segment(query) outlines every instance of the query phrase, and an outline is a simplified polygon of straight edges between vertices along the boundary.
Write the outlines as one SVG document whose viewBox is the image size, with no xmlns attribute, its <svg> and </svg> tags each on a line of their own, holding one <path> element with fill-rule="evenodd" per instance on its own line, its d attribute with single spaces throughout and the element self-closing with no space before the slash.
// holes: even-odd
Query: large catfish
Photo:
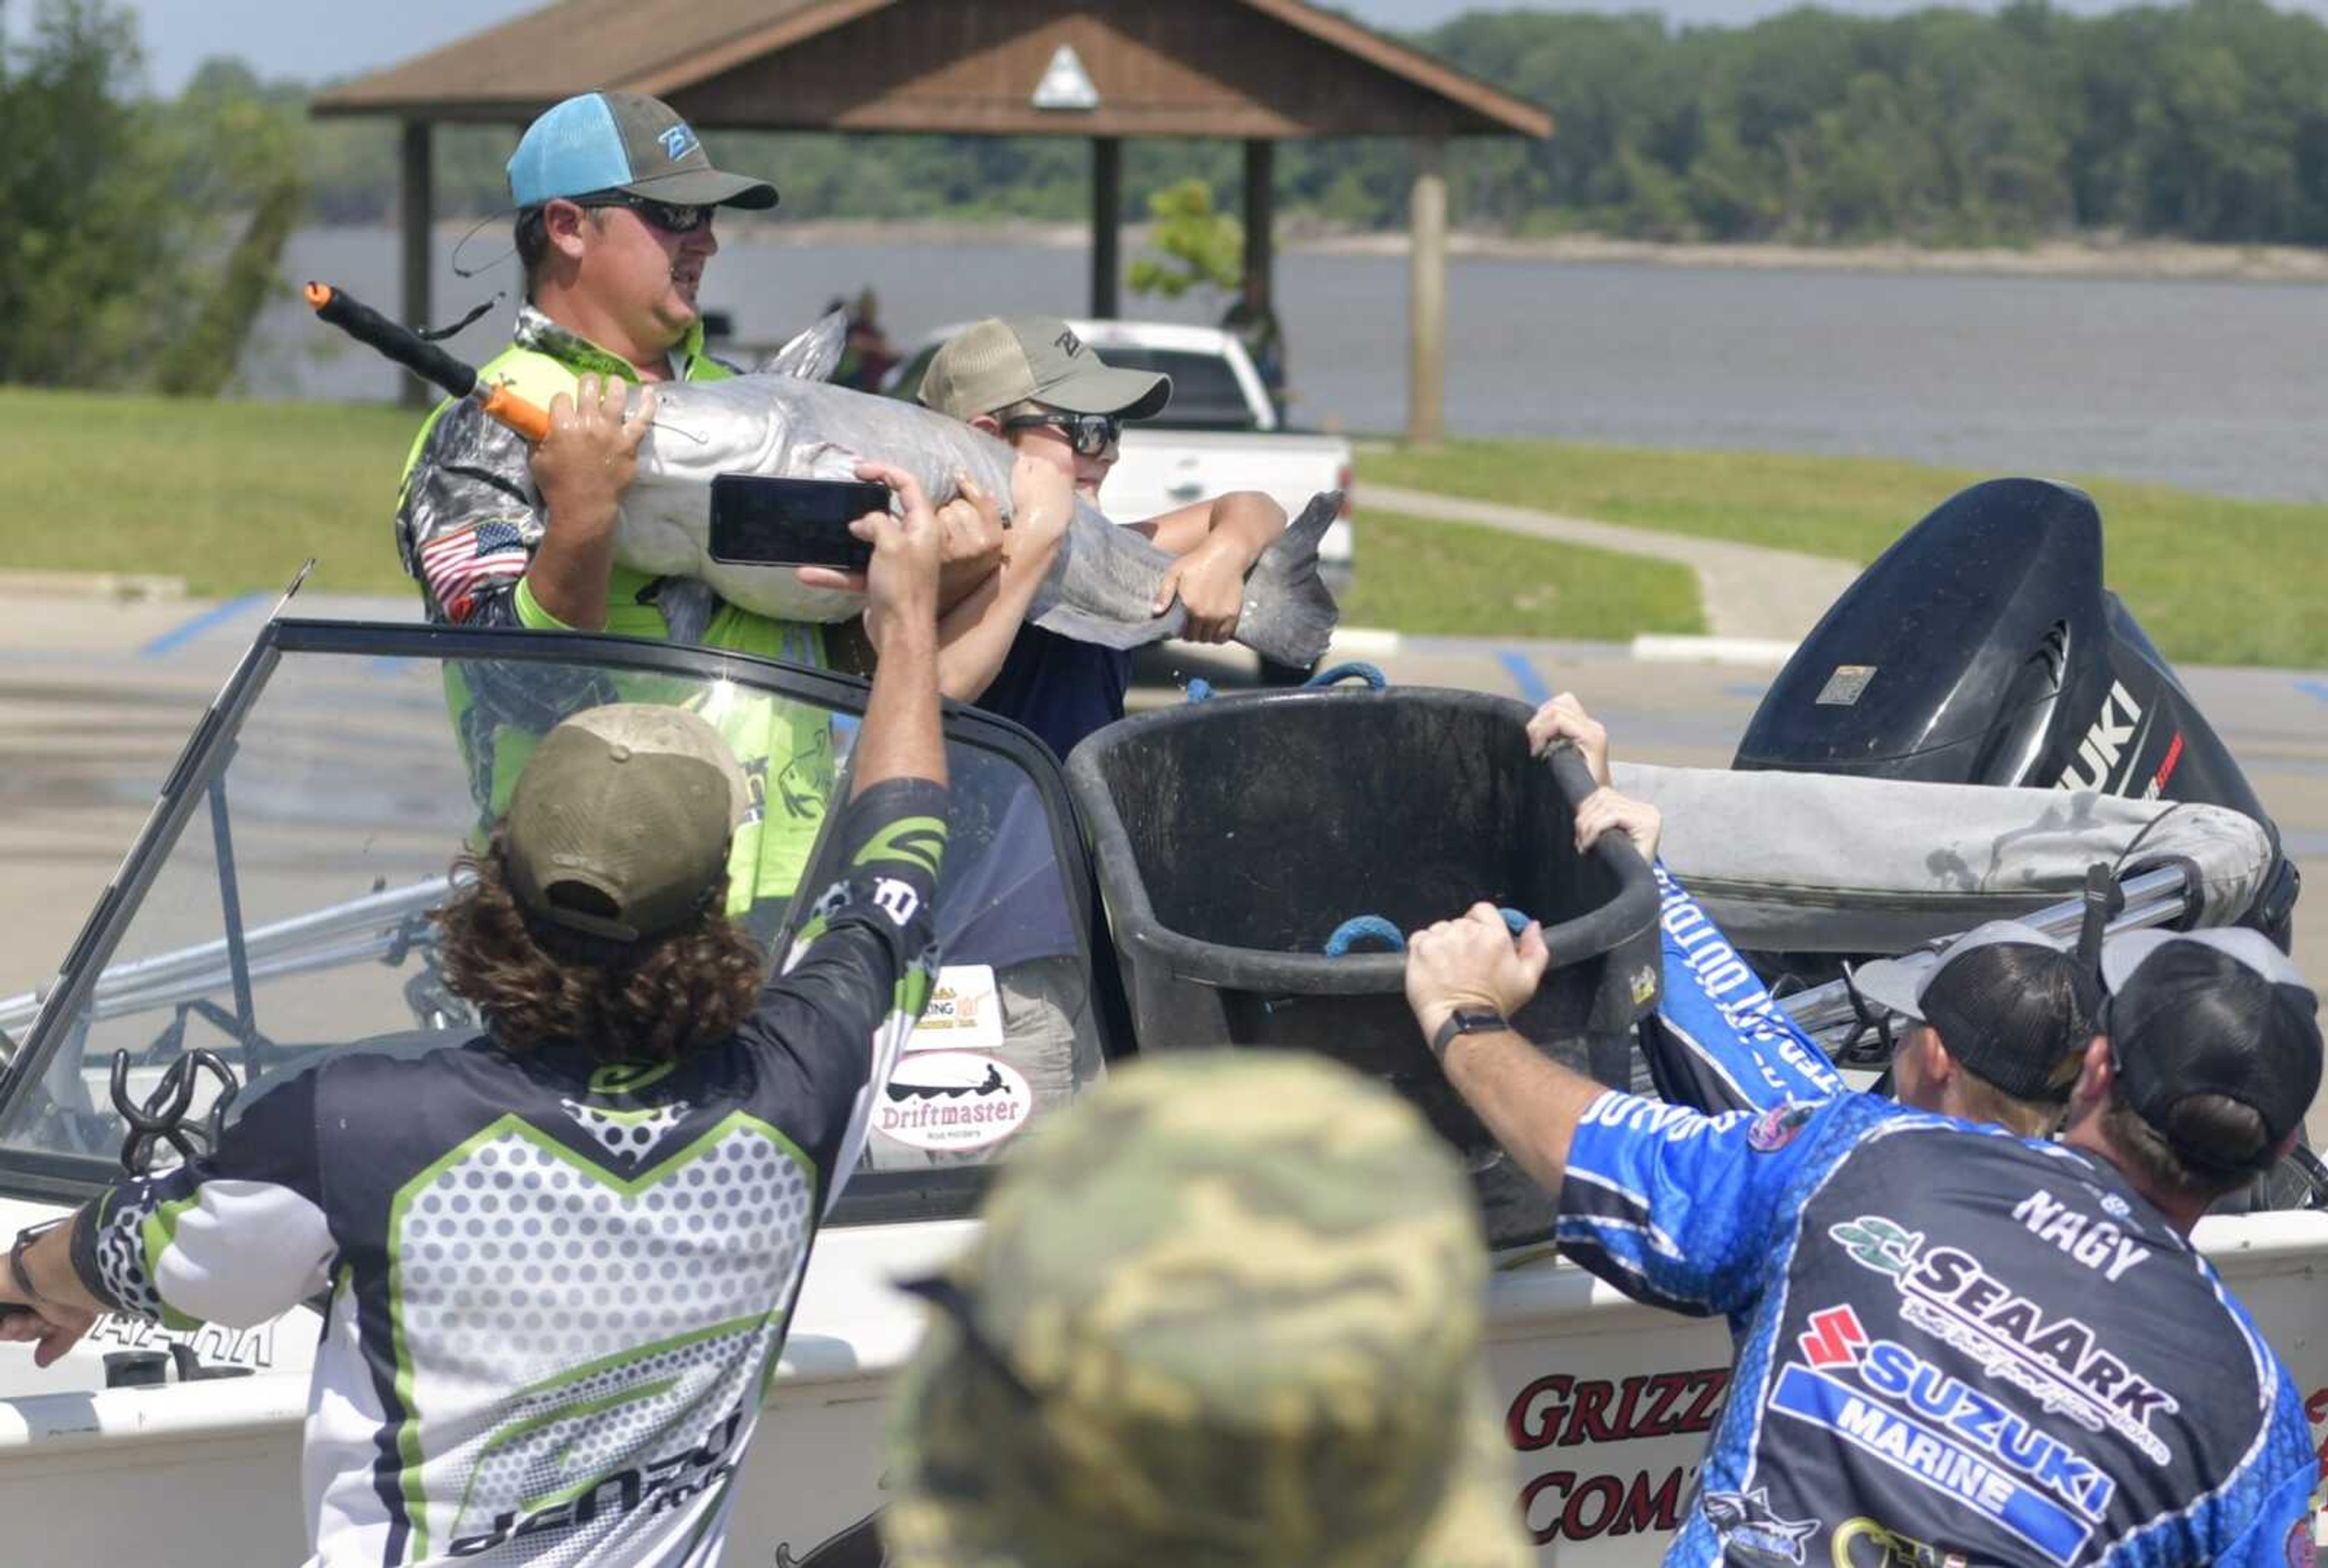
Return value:
<svg viewBox="0 0 2328 1568">
<path fill-rule="evenodd" d="M 615 550 L 624 565 L 653 574 L 700 577 L 729 602 L 783 619 L 835 621 L 859 612 L 861 596 L 803 586 L 789 568 L 722 564 L 709 559 L 708 531 L 709 482 L 722 473 L 815 478 L 850 478 L 859 459 L 873 458 L 913 472 L 937 503 L 954 494 L 956 473 L 965 472 L 1008 510 L 1012 452 L 999 440 L 917 405 L 824 384 L 831 333 L 820 324 L 781 352 L 769 371 L 719 381 L 659 387 L 660 408 L 641 455 L 636 480 L 624 497 Z M 1171 558 L 1135 531 L 1111 522 L 1080 498 L 1056 564 L 1037 596 L 1028 619 L 1056 634 L 1115 649 L 1130 649 L 1180 634 L 1186 608 L 1176 599 L 1162 615 L 1150 613 Z M 1317 573 L 1317 545 L 1339 507 L 1338 493 L 1316 496 L 1249 572 L 1234 638 L 1272 660 L 1306 668 L 1323 654 L 1338 616 L 1335 601 Z"/>
</svg>

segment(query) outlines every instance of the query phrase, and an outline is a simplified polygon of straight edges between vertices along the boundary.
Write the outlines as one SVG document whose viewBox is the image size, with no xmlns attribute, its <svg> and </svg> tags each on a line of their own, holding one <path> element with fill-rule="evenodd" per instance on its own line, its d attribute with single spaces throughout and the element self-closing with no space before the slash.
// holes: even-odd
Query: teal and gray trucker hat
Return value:
<svg viewBox="0 0 2328 1568">
<path fill-rule="evenodd" d="M 667 103 L 643 94 L 601 90 L 569 98 L 544 113 L 527 128 L 507 166 L 513 202 L 521 210 L 553 200 L 616 191 L 677 205 L 767 209 L 777 204 L 778 192 L 769 183 L 714 169 L 697 133 Z"/>
</svg>

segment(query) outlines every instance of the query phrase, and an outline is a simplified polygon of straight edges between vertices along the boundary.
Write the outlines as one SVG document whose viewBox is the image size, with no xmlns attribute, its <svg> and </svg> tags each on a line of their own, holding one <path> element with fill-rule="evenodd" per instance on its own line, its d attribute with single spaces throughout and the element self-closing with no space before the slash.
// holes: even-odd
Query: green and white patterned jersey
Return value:
<svg viewBox="0 0 2328 1568">
<path fill-rule="evenodd" d="M 898 779 L 868 789 L 841 822 L 847 874 L 821 897 L 784 969 L 733 1037 L 668 1064 L 608 1063 L 575 1042 L 512 1056 L 483 1038 L 411 1060 L 356 1053 L 268 1086 L 249 1104 L 211 1159 L 108 1191 L 81 1212 L 73 1256 L 86 1286 L 115 1309 L 174 1326 L 258 1324 L 328 1291 L 306 1435 L 305 1503 L 316 1564 L 508 1563 L 693 1568 L 718 1561 L 735 1475 L 773 1376 L 817 1225 L 863 1149 L 872 1103 L 925 1000 L 936 962 L 930 914 L 945 834 L 945 791 L 934 783 Z"/>
</svg>

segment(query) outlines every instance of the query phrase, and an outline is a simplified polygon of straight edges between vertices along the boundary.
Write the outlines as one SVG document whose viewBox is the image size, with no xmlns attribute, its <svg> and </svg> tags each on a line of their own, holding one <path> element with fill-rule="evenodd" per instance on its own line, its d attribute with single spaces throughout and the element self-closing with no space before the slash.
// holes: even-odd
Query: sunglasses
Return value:
<svg viewBox="0 0 2328 1568">
<path fill-rule="evenodd" d="M 1068 440 L 1075 454 L 1096 459 L 1118 444 L 1123 422 L 1120 416 L 1104 414 L 1045 414 L 1016 417 L 1002 422 L 1004 430 L 1044 427 L 1058 429 Z"/>
<path fill-rule="evenodd" d="M 586 210 L 610 207 L 625 207 L 637 212 L 645 222 L 666 232 L 676 234 L 692 233 L 710 224 L 717 208 L 711 205 L 683 205 L 662 202 L 624 192 L 608 192 L 570 199 L 574 204 Z"/>
</svg>

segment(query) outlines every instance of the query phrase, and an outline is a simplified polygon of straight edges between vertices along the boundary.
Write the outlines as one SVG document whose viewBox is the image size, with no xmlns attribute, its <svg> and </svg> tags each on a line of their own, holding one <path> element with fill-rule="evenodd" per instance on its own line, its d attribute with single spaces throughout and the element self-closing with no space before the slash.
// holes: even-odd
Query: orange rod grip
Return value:
<svg viewBox="0 0 2328 1568">
<path fill-rule="evenodd" d="M 486 414 L 537 445 L 549 434 L 549 417 L 545 409 L 516 395 L 504 386 L 495 386 L 489 390 L 480 388 L 480 404 Z"/>
</svg>

